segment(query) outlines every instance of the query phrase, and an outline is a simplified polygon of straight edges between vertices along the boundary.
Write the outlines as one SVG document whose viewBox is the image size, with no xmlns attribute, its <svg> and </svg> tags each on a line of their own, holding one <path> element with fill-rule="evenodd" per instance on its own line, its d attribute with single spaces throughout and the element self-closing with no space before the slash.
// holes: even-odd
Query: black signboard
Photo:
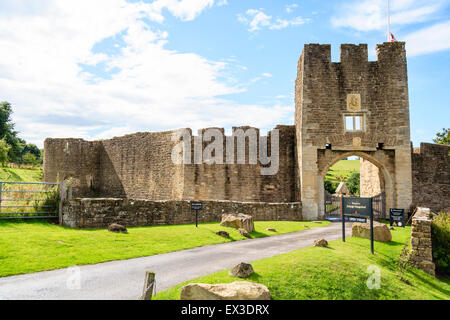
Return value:
<svg viewBox="0 0 450 320">
<path fill-rule="evenodd" d="M 390 210 L 390 226 L 394 226 L 394 222 L 398 227 L 405 227 L 405 224 L 404 209 L 400 209 L 392 208 Z"/>
<path fill-rule="evenodd" d="M 341 197 L 341 202 L 342 229 L 342 238 L 345 243 L 345 221 L 356 222 L 366 222 L 368 217 L 370 220 L 371 250 L 372 254 L 374 254 L 374 248 L 373 225 L 373 217 L 372 198 Z"/>
<path fill-rule="evenodd" d="M 190 202 L 191 210 L 202 210 L 203 206 L 202 202 L 194 201 L 192 201 Z"/>
<path fill-rule="evenodd" d="M 359 198 L 351 197 L 345 198 L 344 196 L 343 201 L 343 211 L 344 215 L 346 215 L 358 217 L 362 216 L 365 217 L 370 217 L 372 212 L 372 198 Z"/>
<path fill-rule="evenodd" d="M 198 211 L 203 209 L 203 203 L 198 201 L 191 201 L 190 204 L 191 210 L 195 210 L 196 214 L 195 220 L 196 222 L 196 227 L 198 227 Z"/>
</svg>

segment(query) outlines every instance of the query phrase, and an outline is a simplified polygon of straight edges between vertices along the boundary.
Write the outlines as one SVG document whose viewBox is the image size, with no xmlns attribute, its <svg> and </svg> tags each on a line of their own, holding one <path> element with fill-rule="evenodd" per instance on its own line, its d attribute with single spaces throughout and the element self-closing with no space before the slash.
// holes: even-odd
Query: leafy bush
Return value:
<svg viewBox="0 0 450 320">
<path fill-rule="evenodd" d="M 360 173 L 359 173 L 353 172 L 355 173 L 352 173 L 345 183 L 347 186 L 351 194 L 355 195 L 359 195 L 360 193 Z"/>
<path fill-rule="evenodd" d="M 329 192 L 330 194 L 334 194 L 339 184 L 338 182 L 334 182 L 327 180 L 324 181 L 324 186 L 325 190 Z"/>
<path fill-rule="evenodd" d="M 4 139 L 1 139 L 0 142 L 0 163 L 4 168 L 5 164 L 9 161 L 9 158 L 8 153 L 11 147 L 8 145 Z"/>
<path fill-rule="evenodd" d="M 450 275 L 450 213 L 440 213 L 439 215 L 433 218 L 432 227 L 432 242 L 433 258 L 436 265 L 436 271 L 440 274 L 446 275 Z"/>
<path fill-rule="evenodd" d="M 22 158 L 23 163 L 27 165 L 33 165 L 37 164 L 38 161 L 35 155 L 30 152 L 27 152 Z"/>
</svg>

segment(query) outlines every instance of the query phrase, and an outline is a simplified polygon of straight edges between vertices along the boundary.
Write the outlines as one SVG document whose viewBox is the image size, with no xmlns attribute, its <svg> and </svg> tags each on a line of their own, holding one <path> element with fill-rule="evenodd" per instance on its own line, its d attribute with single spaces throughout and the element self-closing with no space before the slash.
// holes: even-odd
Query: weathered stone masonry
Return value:
<svg viewBox="0 0 450 320">
<path fill-rule="evenodd" d="M 432 220 L 430 216 L 431 212 L 429 208 L 421 208 L 419 207 L 412 220 L 411 249 L 409 256 L 409 263 L 423 270 L 432 275 L 435 275 L 435 264 L 433 263 L 432 252 L 431 226 Z"/>
<path fill-rule="evenodd" d="M 298 65 L 298 77 L 296 83 L 295 114 L 301 199 L 303 206 L 303 215 L 307 218 L 314 218 L 324 212 L 324 196 L 323 179 L 329 167 L 336 162 L 352 155 L 356 155 L 370 161 L 382 171 L 385 183 L 387 206 L 409 209 L 412 199 L 411 156 L 409 114 L 408 85 L 405 48 L 403 42 L 377 44 L 377 61 L 368 61 L 368 50 L 365 44 L 355 45 L 345 44 L 341 46 L 341 62 L 331 62 L 331 45 L 306 44 Z M 354 130 L 346 127 L 346 117 L 357 117 L 360 126 Z"/>
<path fill-rule="evenodd" d="M 417 206 L 430 208 L 434 212 L 450 212 L 450 165 L 449 146 L 432 144 L 426 143 L 422 143 L 420 148 L 415 148 L 412 157 L 413 197 L 413 204 Z"/>
<path fill-rule="evenodd" d="M 105 197 L 129 199 L 127 203 L 144 200 L 165 214 L 165 218 L 137 218 L 140 213 L 134 210 L 134 206 L 124 206 L 137 215 L 125 219 L 131 223 L 152 224 L 156 221 L 179 222 L 192 222 L 192 216 L 186 220 L 181 205 L 172 206 L 174 200 L 184 204 L 186 200 L 211 201 L 209 218 L 217 218 L 215 206 L 221 210 L 225 205 L 220 201 L 237 202 L 259 202 L 262 209 L 271 202 L 279 205 L 279 219 L 320 219 L 324 212 L 324 194 L 323 179 L 330 166 L 342 159 L 354 155 L 362 157 L 361 186 L 363 195 L 372 196 L 379 192 L 386 192 L 386 208 L 396 207 L 408 210 L 412 204 L 429 207 L 435 211 L 449 209 L 450 179 L 448 147 L 423 143 L 420 150 L 412 150 L 410 139 L 409 99 L 405 44 L 400 42 L 377 45 L 377 61 L 368 61 L 367 45 L 341 45 L 341 62 L 331 62 L 331 45 L 310 44 L 305 46 L 299 61 L 295 93 L 295 125 L 276 126 L 280 133 L 279 170 L 275 176 L 264 176 L 260 174 L 261 164 L 173 164 L 170 153 L 177 143 L 172 138 L 174 131 L 154 133 L 138 133 L 108 140 L 90 141 L 79 139 L 46 139 L 44 149 L 44 181 L 71 179 L 74 197 Z M 75 199 L 65 204 L 75 207 L 65 213 L 68 222 L 75 217 L 88 222 L 80 223 L 83 227 L 103 225 L 109 218 L 102 216 L 95 217 Z M 283 208 L 291 203 L 296 203 L 296 214 L 287 213 Z M 248 206 L 233 207 L 227 204 L 228 210 L 250 210 Z M 74 214 L 76 208 L 85 210 L 86 216 Z M 120 211 L 123 217 L 125 211 L 103 202 L 110 207 Z M 228 153 L 224 142 L 224 160 Z M 248 157 L 249 148 L 246 143 L 245 152 Z M 233 129 L 247 129 L 250 127 L 238 127 Z"/>
<path fill-rule="evenodd" d="M 248 164 L 248 148 L 249 140 L 246 141 L 246 164 L 195 164 L 177 165 L 172 162 L 171 153 L 177 142 L 172 140 L 174 131 L 158 133 L 139 133 L 113 139 L 89 142 L 79 139 L 45 139 L 44 180 L 49 181 L 70 179 L 74 197 L 97 196 L 119 198 L 162 200 L 219 200 L 265 202 L 298 202 L 299 191 L 296 182 L 295 141 L 295 126 L 276 126 L 280 137 L 279 156 L 279 170 L 276 175 L 264 176 L 260 174 L 261 164 Z M 234 157 L 237 158 L 237 148 L 234 148 Z M 227 151 L 224 145 L 224 161 Z M 242 127 L 234 127 L 235 131 Z M 194 148 L 192 142 L 192 158 Z"/>
<path fill-rule="evenodd" d="M 65 225 L 76 228 L 105 228 L 112 223 L 118 223 L 129 227 L 134 226 L 166 225 L 175 224 L 186 224 L 195 222 L 195 213 L 190 210 L 190 201 L 178 201 L 174 200 L 164 201 L 120 199 L 99 199 L 88 198 L 68 200 L 63 209 L 63 220 Z M 203 201 L 204 209 L 199 212 L 199 222 L 213 222 L 220 221 L 222 213 L 239 212 L 252 215 L 255 220 L 264 221 L 295 221 L 302 220 L 300 203 L 274 203 L 219 201 Z"/>
</svg>

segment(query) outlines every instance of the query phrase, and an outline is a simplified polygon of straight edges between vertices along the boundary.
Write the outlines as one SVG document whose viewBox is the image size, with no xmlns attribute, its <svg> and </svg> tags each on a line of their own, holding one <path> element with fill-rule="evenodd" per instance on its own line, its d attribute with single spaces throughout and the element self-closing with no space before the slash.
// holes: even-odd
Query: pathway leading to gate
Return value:
<svg viewBox="0 0 450 320">
<path fill-rule="evenodd" d="M 324 238 L 329 241 L 340 239 L 342 231 L 340 223 L 332 223 L 330 226 L 310 229 L 299 232 L 263 238 L 246 240 L 207 246 L 175 252 L 134 259 L 115 261 L 79 267 L 81 279 L 81 285 L 79 289 L 67 288 L 72 282 L 74 272 L 64 269 L 0 278 L 0 299 L 61 299 L 74 300 L 83 299 L 94 300 L 111 299 L 116 300 L 127 299 L 136 300 L 142 292 L 146 270 L 153 270 L 156 274 L 157 292 L 162 291 L 182 282 L 229 268 L 241 262 L 251 262 L 312 245 L 313 241 L 318 238 Z"/>
</svg>

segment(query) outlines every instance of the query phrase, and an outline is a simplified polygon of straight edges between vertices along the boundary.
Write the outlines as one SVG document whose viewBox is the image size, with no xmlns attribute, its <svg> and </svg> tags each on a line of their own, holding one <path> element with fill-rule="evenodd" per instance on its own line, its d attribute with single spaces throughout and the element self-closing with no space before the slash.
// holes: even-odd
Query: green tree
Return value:
<svg viewBox="0 0 450 320">
<path fill-rule="evenodd" d="M 8 163 L 9 159 L 8 153 L 11 147 L 8 145 L 4 139 L 1 139 L 0 142 L 0 163 L 4 166 Z"/>
<path fill-rule="evenodd" d="M 11 116 L 13 112 L 11 104 L 8 102 L 0 102 L 0 139 L 4 139 L 10 147 L 8 152 L 9 160 L 17 163 L 20 161 L 23 149 L 26 143 L 24 140 L 17 137 L 18 132 L 14 130 L 14 124 L 12 121 Z"/>
<path fill-rule="evenodd" d="M 440 144 L 450 145 L 450 128 L 445 129 L 444 127 L 442 132 L 440 132 L 436 133 L 436 138 L 432 140 L 435 142 L 435 143 Z"/>
<path fill-rule="evenodd" d="M 27 165 L 36 165 L 38 161 L 38 160 L 35 155 L 30 152 L 27 152 L 22 158 L 22 162 Z"/>
<path fill-rule="evenodd" d="M 41 150 L 34 144 L 30 143 L 25 145 L 22 151 L 22 162 L 25 163 L 23 157 L 28 153 L 29 153 L 35 156 L 36 161 L 33 163 L 36 164 L 38 163 L 36 162 L 40 162 L 42 157 L 41 156 Z"/>
<path fill-rule="evenodd" d="M 325 190 L 331 194 L 334 194 L 339 184 L 340 183 L 329 181 L 331 180 L 325 180 L 324 182 L 324 186 Z"/>
<path fill-rule="evenodd" d="M 350 176 L 345 183 L 347 186 L 351 194 L 355 195 L 359 195 L 360 193 L 360 173 L 354 172 L 350 175 Z"/>
</svg>

